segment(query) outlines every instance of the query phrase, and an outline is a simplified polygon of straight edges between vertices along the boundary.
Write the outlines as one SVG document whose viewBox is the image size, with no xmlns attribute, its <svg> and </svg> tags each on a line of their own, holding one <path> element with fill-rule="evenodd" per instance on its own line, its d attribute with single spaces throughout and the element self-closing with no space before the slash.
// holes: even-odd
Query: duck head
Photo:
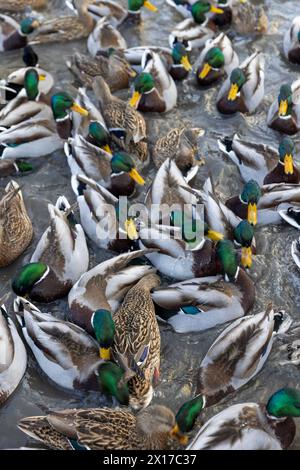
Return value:
<svg viewBox="0 0 300 470">
<path fill-rule="evenodd" d="M 39 75 L 35 68 L 31 68 L 26 71 L 24 78 L 24 88 L 25 88 L 28 100 L 32 100 L 33 101 L 38 97 L 39 93 L 39 81 L 45 80 L 46 76 L 41 74 Z"/>
<path fill-rule="evenodd" d="M 295 389 L 289 388 L 283 388 L 274 393 L 269 399 L 266 407 L 268 415 L 276 418 L 291 417 L 300 417 L 300 391 Z"/>
<path fill-rule="evenodd" d="M 242 203 L 247 204 L 248 206 L 247 219 L 250 224 L 255 225 L 257 224 L 257 205 L 259 200 L 261 196 L 261 191 L 259 186 L 257 182 L 253 180 L 249 180 L 245 185 L 240 197 Z"/>
<path fill-rule="evenodd" d="M 279 117 L 283 117 L 290 116 L 292 112 L 292 90 L 291 85 L 287 84 L 285 84 L 281 86 L 280 91 L 278 98 L 278 107 L 279 105 L 278 113 Z"/>
<path fill-rule="evenodd" d="M 44 263 L 40 262 L 33 262 L 35 263 L 30 263 L 22 267 L 18 273 L 13 280 L 12 284 L 12 288 L 15 294 L 21 297 L 27 298 L 34 287 L 46 277 L 51 269 Z"/>
<path fill-rule="evenodd" d="M 291 175 L 294 173 L 293 158 L 295 147 L 294 143 L 292 139 L 288 137 L 286 137 L 280 142 L 278 152 L 279 150 L 279 159 L 282 165 L 284 165 L 284 173 L 287 175 Z"/>
<path fill-rule="evenodd" d="M 242 247 L 242 252 L 241 261 L 242 265 L 246 268 L 250 268 L 252 265 L 252 249 L 251 247 L 254 235 L 254 230 L 253 226 L 247 220 L 243 220 L 235 227 L 234 232 L 234 238 L 237 243 Z"/>
<path fill-rule="evenodd" d="M 155 88 L 155 82 L 153 77 L 150 73 L 142 72 L 135 79 L 133 84 L 134 88 L 134 92 L 129 104 L 136 109 L 137 109 L 141 98 L 143 94 L 152 92 Z"/>
<path fill-rule="evenodd" d="M 224 272 L 226 280 L 234 282 L 238 274 L 238 265 L 236 252 L 234 246 L 232 242 L 228 240 L 221 240 L 217 246 L 217 256 L 220 262 Z"/>
<path fill-rule="evenodd" d="M 101 389 L 105 394 L 109 396 L 114 396 L 118 400 L 120 404 L 128 406 L 129 402 L 129 391 L 127 383 L 124 379 L 124 370 L 116 364 L 108 361 L 100 365 L 97 371 L 97 375 L 98 379 Z"/>
<path fill-rule="evenodd" d="M 100 122 L 96 121 L 92 121 L 89 126 L 89 136 L 92 140 L 95 145 L 101 148 L 108 153 L 112 154 L 111 148 L 110 148 L 109 144 L 110 138 L 109 134 L 102 124 Z"/>
<path fill-rule="evenodd" d="M 65 92 L 61 92 L 52 96 L 51 100 L 51 104 L 53 115 L 55 120 L 63 120 L 68 117 L 70 111 L 76 112 L 84 116 L 88 116 L 89 112 L 77 104 L 69 94 Z"/>
<path fill-rule="evenodd" d="M 111 312 L 107 310 L 103 309 L 99 309 L 92 314 L 91 323 L 97 340 L 100 346 L 99 354 L 101 359 L 106 360 L 110 360 L 111 356 L 110 352 L 114 341 L 115 331 L 115 324 L 113 320 Z"/>
<path fill-rule="evenodd" d="M 190 63 L 187 50 L 184 44 L 180 42 L 176 42 L 175 41 L 172 47 L 172 57 L 175 65 L 182 65 L 185 70 L 187 71 L 191 71 L 192 67 Z"/>
<path fill-rule="evenodd" d="M 145 181 L 135 168 L 135 164 L 131 156 L 125 152 L 118 152 L 113 155 L 111 160 L 111 164 L 112 172 L 116 174 L 123 172 L 127 173 L 136 183 L 140 185 L 144 185 Z"/>
<path fill-rule="evenodd" d="M 149 0 L 128 0 L 128 11 L 130 12 L 134 12 L 134 13 L 138 12 L 144 7 L 149 10 L 153 12 L 157 12 L 158 10 L 156 6 L 152 4 Z"/>
<path fill-rule="evenodd" d="M 239 93 L 243 86 L 246 82 L 246 77 L 242 69 L 238 68 L 236 68 L 231 72 L 230 79 L 230 89 L 227 97 L 228 101 L 235 101 Z"/>
<path fill-rule="evenodd" d="M 36 29 L 40 27 L 40 22 L 36 19 L 38 18 L 31 17 L 27 17 L 20 22 L 20 28 L 21 34 L 26 36 L 32 34 Z"/>
<path fill-rule="evenodd" d="M 176 424 L 173 430 L 173 435 L 177 436 L 182 444 L 187 444 L 187 438 L 186 433 L 190 432 L 194 427 L 196 420 L 201 412 L 205 406 L 205 396 L 199 395 L 187 402 L 182 405 L 177 413 L 175 418 Z"/>
<path fill-rule="evenodd" d="M 220 8 L 216 7 L 207 1 L 199 0 L 192 5 L 191 10 L 191 11 L 193 18 L 196 23 L 201 24 L 205 22 L 207 13 L 223 14 L 224 10 Z"/>
<path fill-rule="evenodd" d="M 209 73 L 212 69 L 217 70 L 221 69 L 224 65 L 225 64 L 225 60 L 224 55 L 220 48 L 216 47 L 212 47 L 206 54 L 204 60 L 204 64 L 202 68 L 199 73 L 199 78 L 203 80 L 205 78 L 206 78 Z"/>
</svg>

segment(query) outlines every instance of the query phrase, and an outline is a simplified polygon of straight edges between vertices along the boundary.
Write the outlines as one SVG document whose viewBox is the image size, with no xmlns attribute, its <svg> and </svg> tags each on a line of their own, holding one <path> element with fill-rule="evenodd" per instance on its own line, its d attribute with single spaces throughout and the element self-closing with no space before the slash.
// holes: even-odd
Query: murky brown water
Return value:
<svg viewBox="0 0 300 470">
<path fill-rule="evenodd" d="M 235 37 L 234 44 L 241 61 L 257 48 L 264 51 L 266 58 L 265 100 L 253 117 L 238 116 L 225 118 L 217 113 L 215 106 L 217 87 L 202 92 L 195 86 L 193 77 L 178 86 L 179 96 L 177 108 L 165 115 L 146 115 L 151 140 L 154 141 L 167 130 L 182 123 L 203 127 L 206 131 L 202 151 L 206 158 L 206 165 L 200 169 L 195 186 L 200 187 L 210 172 L 218 190 L 224 198 L 238 192 L 243 187 L 236 167 L 220 154 L 217 145 L 218 135 L 231 135 L 237 131 L 253 140 L 277 145 L 278 135 L 266 127 L 266 113 L 281 84 L 298 78 L 298 68 L 287 63 L 282 54 L 282 36 L 290 20 L 299 13 L 299 0 L 259 0 L 255 3 L 265 3 L 270 21 L 270 33 L 263 37 Z M 278 306 L 285 308 L 295 321 L 300 320 L 300 272 L 292 260 L 290 253 L 291 242 L 300 235 L 294 228 L 281 225 L 262 228 L 255 231 L 259 249 L 251 273 L 256 282 L 257 299 L 252 313 L 262 310 L 270 299 Z M 20 418 L 30 415 L 44 414 L 46 409 L 99 406 L 108 402 L 99 394 L 93 393 L 73 395 L 57 389 L 43 376 L 29 352 L 29 363 L 25 377 L 16 392 L 0 410 L 0 448 L 14 448 L 26 445 L 32 445 L 32 441 L 17 429 L 16 424 Z M 197 334 L 179 335 L 164 325 L 161 329 L 162 339 L 161 382 L 155 392 L 154 402 L 171 405 L 175 412 L 180 404 L 190 398 L 194 389 L 194 376 L 202 358 L 224 326 Z M 63 153 L 59 152 L 35 163 L 37 167 L 36 171 L 28 176 L 17 178 L 22 186 L 26 203 L 33 221 L 35 237 L 27 252 L 13 265 L 0 271 L 0 295 L 10 290 L 10 277 L 23 263 L 28 262 L 36 244 L 48 224 L 47 203 L 54 203 L 59 195 L 64 194 L 74 203 L 74 197 L 70 187 L 70 172 Z M 300 387 L 300 369 L 292 365 L 280 366 L 279 361 L 286 359 L 286 354 L 279 349 L 281 342 L 276 340 L 271 354 L 262 372 L 240 391 L 220 404 L 204 412 L 201 417 L 202 423 L 228 405 L 245 401 L 264 401 L 275 391 L 283 386 Z M 158 16 L 144 10 L 142 26 L 124 33 L 130 47 L 145 44 L 167 45 L 169 32 L 180 18 L 161 0 L 154 0 L 160 10 Z M 54 75 L 58 88 L 75 93 L 71 85 L 73 77 L 65 65 L 65 61 L 74 51 L 86 51 L 85 40 L 58 45 L 36 47 L 42 66 Z M 0 78 L 4 78 L 11 72 L 22 65 L 20 51 L 2 54 L 0 58 Z M 90 243 L 91 267 L 111 255 L 106 252 L 97 249 Z M 51 304 L 44 309 L 62 317 L 67 313 L 66 301 Z M 300 449 L 300 422 L 298 422 L 298 432 L 293 448 Z M 63 5 L 63 1 L 57 1 L 51 15 L 63 12 L 57 5 Z M 153 176 L 152 167 L 144 172 L 148 184 Z M 7 184 L 7 179 L 0 181 L 1 189 Z"/>
</svg>

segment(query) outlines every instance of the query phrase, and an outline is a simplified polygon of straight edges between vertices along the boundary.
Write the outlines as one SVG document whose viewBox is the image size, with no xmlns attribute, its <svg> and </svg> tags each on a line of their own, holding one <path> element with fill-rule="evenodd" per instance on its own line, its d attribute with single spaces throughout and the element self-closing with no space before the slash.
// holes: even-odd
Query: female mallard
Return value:
<svg viewBox="0 0 300 470">
<path fill-rule="evenodd" d="M 186 40 L 191 48 L 199 48 L 203 46 L 207 40 L 212 38 L 217 28 L 210 17 L 206 18 L 206 14 L 210 13 L 223 14 L 223 9 L 217 7 L 206 1 L 200 0 L 193 3 L 193 5 L 189 8 L 192 16 L 179 23 L 172 32 L 169 38 L 172 45 L 175 37 L 182 42 Z"/>
<path fill-rule="evenodd" d="M 216 37 L 218 38 L 208 41 L 205 47 L 201 53 L 198 61 L 197 62 L 197 68 L 196 75 L 198 86 L 205 86 L 210 85 L 223 78 L 230 76 L 231 72 L 239 66 L 239 60 L 237 55 L 232 46 L 230 39 L 223 33 Z"/>
<path fill-rule="evenodd" d="M 3 405 L 18 386 L 24 375 L 27 367 L 27 355 L 26 350 L 15 326 L 11 319 L 8 315 L 5 307 L 2 303 L 3 299 L 0 300 L 1 305 L 0 310 L 0 362 L 1 366 L 0 375 L 0 406 Z"/>
<path fill-rule="evenodd" d="M 120 219 L 119 213 L 119 199 L 102 186 L 93 180 L 83 175 L 79 174 L 72 179 L 72 185 L 76 195 L 80 213 L 80 219 L 85 232 L 92 241 L 98 246 L 105 249 L 118 252 L 129 251 L 132 247 L 134 242 L 138 237 L 133 219 L 131 218 Z"/>
<path fill-rule="evenodd" d="M 21 10 L 27 8 L 25 7 L 30 7 L 35 10 L 40 10 L 46 7 L 47 7 L 48 1 L 49 0 L 1 0 L 0 3 L 0 11 L 5 11 L 18 12 Z"/>
<path fill-rule="evenodd" d="M 177 88 L 174 81 L 168 72 L 168 71 L 159 54 L 157 54 L 150 50 L 146 50 L 143 57 L 142 64 L 143 72 L 136 77 L 134 81 L 134 93 L 130 101 L 130 105 L 136 109 L 146 112 L 158 112 L 162 113 L 170 110 L 176 106 L 177 102 Z"/>
<path fill-rule="evenodd" d="M 290 26 L 286 31 L 284 35 L 283 43 L 283 47 L 284 53 L 286 57 L 291 63 L 300 64 L 300 16 L 295 17 Z"/>
<path fill-rule="evenodd" d="M 28 40 L 32 34 L 39 28 L 40 24 L 37 19 L 32 17 L 28 17 L 22 20 L 19 24 L 11 18 L 5 15 L 0 14 L 0 52 L 5 51 L 23 48 L 27 45 Z"/>
<path fill-rule="evenodd" d="M 93 81 L 96 76 L 102 76 L 109 86 L 112 93 L 121 89 L 127 89 L 130 84 L 130 78 L 134 78 L 136 76 L 136 72 L 131 67 L 127 61 L 122 51 L 112 49 L 107 52 L 107 57 L 104 55 L 100 55 L 94 58 L 88 56 L 77 52 L 73 55 L 70 61 L 67 61 L 67 65 L 83 85 L 92 89 Z"/>
<path fill-rule="evenodd" d="M 94 333 L 91 324 L 91 319 L 95 311 L 99 309 L 104 309 L 114 313 L 117 309 L 128 291 L 139 279 L 148 274 L 155 272 L 154 268 L 148 265 L 128 265 L 133 260 L 142 257 L 148 250 L 140 250 L 130 253 L 122 254 L 101 263 L 85 273 L 80 278 L 70 291 L 68 299 L 70 314 L 72 321 L 85 329 L 90 333 Z"/>
<path fill-rule="evenodd" d="M 4 267 L 9 265 L 15 261 L 26 249 L 29 245 L 33 236 L 33 227 L 25 206 L 20 186 L 15 181 L 11 181 L 5 188 L 5 193 L 0 202 L 0 218 L 1 222 L 0 251 L 0 267 Z"/>
<path fill-rule="evenodd" d="M 147 138 L 146 123 L 142 115 L 127 103 L 112 95 L 108 86 L 101 76 L 96 78 L 93 84 L 93 89 L 99 101 L 100 109 L 105 121 L 107 127 L 112 136 L 112 138 L 122 149 L 126 151 L 132 156 L 136 156 L 136 159 L 144 162 L 148 160 L 148 149 L 146 139 Z"/>
<path fill-rule="evenodd" d="M 45 416 L 38 416 L 23 418 L 18 425 L 23 432 L 51 448 L 61 450 L 89 449 L 94 450 L 152 450 L 173 449 L 172 439 L 176 438 L 183 445 L 187 445 L 187 437 L 181 430 L 190 429 L 199 414 L 199 408 L 192 399 L 182 406 L 176 416 L 170 409 L 160 405 L 152 405 L 136 414 L 119 408 L 114 409 L 108 408 L 73 409 L 53 412 Z"/>
<path fill-rule="evenodd" d="M 279 145 L 278 151 L 264 144 L 247 141 L 235 134 L 232 139 L 226 137 L 218 142 L 220 150 L 230 158 L 237 166 L 244 182 L 255 179 L 259 185 L 283 182 L 292 183 L 299 183 L 299 172 L 293 161 L 294 151 L 294 144 L 292 140 L 288 138 L 283 139 Z"/>
<path fill-rule="evenodd" d="M 152 299 L 158 307 L 157 313 L 171 325 L 176 332 L 182 333 L 205 330 L 245 315 L 252 308 L 255 298 L 255 288 L 253 282 L 246 272 L 238 267 L 237 258 L 232 242 L 225 240 L 217 244 L 216 256 L 220 265 L 219 273 L 223 269 L 225 280 L 220 276 L 198 277 L 196 273 L 189 273 L 189 280 L 155 290 L 152 294 Z"/>
<path fill-rule="evenodd" d="M 127 44 L 124 38 L 120 32 L 112 26 L 106 18 L 104 18 L 99 21 L 94 29 L 90 34 L 88 38 L 87 46 L 88 50 L 92 57 L 95 57 L 102 54 L 111 48 L 118 49 L 127 49 Z"/>
<path fill-rule="evenodd" d="M 264 64 L 263 55 L 257 51 L 249 57 L 237 68 L 233 69 L 229 77 L 220 89 L 217 99 L 217 109 L 224 114 L 233 114 L 237 112 L 246 113 L 253 113 L 264 98 Z"/>
<path fill-rule="evenodd" d="M 114 344 L 112 349 L 113 357 L 117 362 L 125 371 L 125 375 L 129 379 L 128 384 L 130 395 L 129 403 L 131 407 L 137 410 L 148 406 L 152 399 L 153 393 L 153 388 L 152 384 L 157 382 L 159 376 L 160 362 L 160 333 L 156 318 L 154 305 L 149 292 L 160 284 L 160 278 L 155 274 L 149 274 L 141 279 L 137 284 L 130 289 L 126 295 L 121 307 L 114 314 L 115 331 Z"/>
<path fill-rule="evenodd" d="M 94 20 L 87 10 L 89 0 L 73 0 L 77 11 L 77 16 L 62 16 L 44 21 L 38 31 L 34 39 L 30 44 L 41 44 L 48 43 L 69 41 L 82 38 L 86 38 L 90 34 L 94 27 Z"/>
<path fill-rule="evenodd" d="M 167 134 L 156 141 L 152 154 L 152 158 L 156 167 L 159 168 L 167 159 L 174 160 L 176 165 L 185 177 L 187 176 L 192 170 L 203 162 L 202 158 L 199 156 L 198 139 L 204 135 L 205 131 L 199 128 L 178 127 L 171 130 Z"/>
<path fill-rule="evenodd" d="M 297 133 L 300 127 L 300 105 L 299 107 L 300 80 L 296 80 L 291 84 L 286 84 L 282 85 L 277 99 L 272 104 L 268 112 L 267 121 L 268 126 L 277 131 L 290 135 Z"/>
<path fill-rule="evenodd" d="M 33 300 L 41 302 L 49 302 L 66 296 L 72 287 L 82 274 L 88 269 L 89 261 L 89 254 L 83 229 L 80 224 L 76 223 L 73 213 L 69 204 L 65 197 L 59 197 L 55 206 L 49 204 L 48 207 L 50 218 L 50 225 L 43 234 L 31 258 L 31 262 L 23 267 L 15 277 L 12 284 L 13 289 L 16 294 L 24 297 L 26 295 Z"/>
<path fill-rule="evenodd" d="M 229 0 L 227 3 L 227 0 L 219 0 L 220 7 L 226 9 L 223 7 L 223 3 L 229 4 L 232 12 L 232 21 L 231 23 L 234 30 L 239 34 L 243 35 L 255 33 L 258 34 L 262 34 L 267 33 L 269 24 L 268 18 L 262 5 L 255 5 L 251 2 L 246 0 Z"/>
<path fill-rule="evenodd" d="M 217 414 L 208 421 L 200 430 L 187 449 L 193 450 L 279 450 L 288 448 L 293 441 L 296 431 L 295 423 L 292 418 L 300 416 L 300 391 L 289 388 L 284 388 L 274 393 L 269 399 L 266 405 L 262 404 L 252 403 L 235 404 Z"/>
</svg>

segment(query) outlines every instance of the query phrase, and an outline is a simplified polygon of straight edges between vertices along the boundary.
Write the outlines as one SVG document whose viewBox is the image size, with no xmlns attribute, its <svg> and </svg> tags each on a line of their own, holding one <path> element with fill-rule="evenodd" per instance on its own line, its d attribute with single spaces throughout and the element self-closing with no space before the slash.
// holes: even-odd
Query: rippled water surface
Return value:
<svg viewBox="0 0 300 470">
<path fill-rule="evenodd" d="M 146 115 L 151 143 L 175 125 L 183 124 L 203 127 L 206 131 L 201 150 L 206 159 L 206 164 L 199 172 L 195 186 L 200 187 L 208 174 L 212 174 L 216 187 L 222 198 L 235 194 L 241 189 L 242 185 L 237 168 L 219 153 L 217 146 L 218 135 L 231 135 L 236 131 L 252 140 L 277 145 L 279 137 L 266 126 L 266 113 L 281 84 L 298 78 L 298 69 L 287 63 L 282 54 L 282 36 L 289 23 L 299 12 L 299 0 L 259 0 L 255 2 L 264 4 L 270 21 L 269 33 L 260 38 L 234 36 L 234 45 L 242 61 L 256 48 L 264 51 L 266 58 L 266 93 L 264 101 L 254 116 L 237 116 L 225 118 L 217 113 L 215 107 L 217 88 L 201 91 L 195 86 L 193 76 L 179 86 L 178 107 L 165 115 Z M 256 231 L 258 251 L 251 274 L 256 283 L 257 297 L 253 313 L 261 311 L 271 299 L 276 306 L 285 308 L 295 321 L 299 320 L 300 294 L 299 271 L 291 259 L 290 244 L 299 234 L 295 229 L 283 225 L 261 228 Z M 99 394 L 93 393 L 73 395 L 56 388 L 43 376 L 29 352 L 29 364 L 24 380 L 11 398 L 0 410 L 0 448 L 12 448 L 33 444 L 16 426 L 19 419 L 31 415 L 44 414 L 48 409 L 99 406 L 109 403 Z M 170 405 L 175 412 L 179 405 L 191 397 L 194 391 L 195 377 L 200 361 L 224 326 L 198 334 L 180 335 L 173 332 L 170 328 L 162 326 L 161 382 L 155 392 L 154 402 Z M 63 153 L 59 152 L 35 163 L 36 171 L 30 175 L 17 178 L 22 187 L 25 199 L 35 229 L 35 238 L 25 254 L 13 265 L 0 271 L 0 294 L 9 291 L 11 276 L 24 262 L 28 262 L 36 244 L 48 224 L 47 203 L 54 203 L 59 195 L 64 194 L 74 203 L 74 197 L 70 187 L 70 172 Z M 258 376 L 237 393 L 202 414 L 198 425 L 230 404 L 253 401 L 264 401 L 275 391 L 283 386 L 300 387 L 300 369 L 293 365 L 280 365 L 281 361 L 287 358 L 284 348 L 285 340 L 277 340 L 265 366 Z M 124 33 L 130 47 L 142 44 L 167 45 L 168 33 L 181 18 L 161 0 L 154 1 L 160 9 L 157 15 L 143 11 L 143 23 L 137 28 Z M 36 47 L 40 60 L 40 65 L 51 72 L 56 80 L 57 88 L 76 93 L 72 85 L 74 79 L 64 63 L 75 50 L 86 51 L 85 40 L 74 42 Z M 20 51 L 2 54 L 0 58 L 0 78 L 4 78 L 11 72 L 22 65 Z M 96 248 L 90 244 L 91 267 L 111 255 Z M 66 301 L 60 301 L 44 308 L 61 317 L 67 314 Z M 59 15 L 63 13 L 63 1 L 56 1 L 54 7 L 45 16 Z M 154 171 L 151 167 L 143 172 L 149 185 Z M 300 421 L 293 448 L 300 449 Z M 1 190 L 8 183 L 3 178 L 0 182 Z"/>
</svg>

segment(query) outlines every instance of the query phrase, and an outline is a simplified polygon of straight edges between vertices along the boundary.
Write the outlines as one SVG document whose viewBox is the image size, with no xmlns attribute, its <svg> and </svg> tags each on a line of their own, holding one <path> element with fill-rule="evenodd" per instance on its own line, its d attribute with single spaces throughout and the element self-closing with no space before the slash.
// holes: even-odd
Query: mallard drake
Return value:
<svg viewBox="0 0 300 470">
<path fill-rule="evenodd" d="M 197 62 L 197 68 L 196 75 L 197 83 L 201 86 L 205 86 L 210 85 L 223 78 L 230 76 L 231 72 L 239 66 L 239 60 L 230 40 L 224 33 L 222 33 L 214 39 L 207 42 L 206 46 L 201 53 L 198 61 Z"/>
<path fill-rule="evenodd" d="M 260 188 L 258 184 L 255 180 L 249 180 L 244 186 L 243 190 L 241 194 L 228 199 L 225 204 L 229 209 L 242 219 L 246 219 L 250 224 L 255 225 L 257 224 L 257 207 L 260 200 L 262 194 Z"/>
<path fill-rule="evenodd" d="M 281 450 L 289 447 L 295 437 L 296 429 L 295 423 L 292 418 L 300 416 L 300 391 L 289 388 L 284 388 L 274 393 L 269 399 L 266 405 L 262 404 L 252 403 L 235 404 L 217 414 L 208 421 L 200 430 L 187 448 L 189 450 Z"/>
<path fill-rule="evenodd" d="M 164 163 L 166 159 L 174 160 L 176 165 L 185 177 L 196 167 L 202 163 L 204 163 L 204 159 L 199 156 L 198 139 L 204 135 L 205 131 L 200 128 L 195 128 L 179 127 L 171 130 L 164 136 L 157 140 L 153 149 L 152 156 L 156 168 L 158 168 Z"/>
<path fill-rule="evenodd" d="M 120 32 L 112 26 L 106 18 L 102 18 L 104 19 L 99 20 L 96 26 L 90 34 L 88 38 L 87 46 L 88 50 L 92 57 L 99 55 L 111 48 L 117 49 L 126 49 L 127 45 L 126 41 Z"/>
<path fill-rule="evenodd" d="M 114 313 L 117 309 L 128 291 L 139 279 L 148 274 L 155 272 L 154 268 L 148 265 L 128 265 L 131 261 L 143 256 L 148 250 L 141 250 L 130 253 L 122 254 L 101 263 L 85 273 L 81 277 L 73 287 L 69 293 L 68 302 L 72 321 L 85 329 L 90 333 L 94 333 L 91 324 L 91 319 L 95 311 L 99 309 L 104 309 Z"/>
<path fill-rule="evenodd" d="M 112 49 L 108 51 L 107 57 L 103 55 L 99 55 L 94 58 L 88 56 L 77 52 L 72 56 L 71 60 L 66 62 L 67 65 L 84 86 L 92 88 L 93 81 L 96 76 L 102 76 L 109 85 L 111 92 L 114 92 L 121 89 L 127 89 L 130 84 L 130 78 L 136 77 L 136 73 L 127 61 L 122 51 Z"/>
<path fill-rule="evenodd" d="M 300 16 L 296 16 L 293 20 L 290 26 L 286 31 L 284 35 L 283 44 L 283 48 L 284 54 L 288 60 L 292 63 L 300 64 Z"/>
<path fill-rule="evenodd" d="M 21 1 L 15 0 L 1 0 L 0 3 L 0 11 L 5 11 L 18 12 L 21 10 L 27 8 L 25 7 L 30 7 L 35 10 L 40 10 L 46 7 L 48 3 L 48 0 L 19 0 Z"/>
<path fill-rule="evenodd" d="M 28 39 L 30 39 L 30 35 L 35 32 L 40 25 L 40 22 L 36 18 L 32 17 L 28 17 L 22 20 L 19 24 L 14 20 L 10 17 L 5 15 L 0 14 L 0 51 L 5 51 L 23 48 L 27 45 Z"/>
<path fill-rule="evenodd" d="M 98 246 L 102 248 L 117 252 L 128 251 L 132 248 L 133 240 L 138 238 L 136 233 L 134 221 L 130 218 L 123 221 L 119 219 L 119 199 L 102 186 L 93 180 L 79 174 L 72 179 L 72 186 L 77 196 L 77 200 L 79 207 L 81 222 L 85 232 L 92 241 Z M 111 210 L 106 210 L 109 206 Z"/>
<path fill-rule="evenodd" d="M 158 307 L 157 313 L 171 325 L 176 332 L 183 333 L 205 330 L 245 315 L 252 308 L 255 298 L 255 288 L 253 282 L 246 272 L 238 267 L 237 258 L 232 242 L 223 240 L 218 243 L 215 256 L 220 264 L 219 272 L 223 270 L 225 277 L 225 282 L 221 276 L 198 277 L 196 272 L 189 272 L 186 281 L 157 289 L 152 294 L 152 299 Z"/>
<path fill-rule="evenodd" d="M 176 37 L 180 41 L 186 41 L 191 48 L 201 47 L 205 44 L 207 40 L 212 38 L 217 28 L 215 24 L 211 20 L 211 18 L 206 18 L 205 14 L 210 13 L 223 14 L 223 9 L 216 7 L 208 2 L 200 0 L 193 3 L 190 10 L 192 16 L 179 23 L 171 33 L 169 40 L 171 45 Z"/>
<path fill-rule="evenodd" d="M 136 77 L 133 84 L 134 88 L 134 92 L 129 104 L 140 111 L 149 112 L 167 112 L 176 106 L 177 102 L 177 88 L 174 81 L 168 72 L 168 71 L 159 54 L 157 54 L 150 50 L 146 50 L 143 57 L 142 64 L 143 72 Z"/>
<path fill-rule="evenodd" d="M 232 139 L 226 137 L 218 141 L 219 148 L 225 154 L 237 165 L 244 183 L 252 179 L 256 180 L 259 185 L 284 182 L 289 183 L 299 183 L 299 171 L 295 165 L 293 159 L 295 148 L 293 141 L 289 138 L 285 138 L 280 142 L 278 152 L 273 148 L 263 144 L 247 141 L 235 134 Z"/>
<path fill-rule="evenodd" d="M 176 417 L 170 409 L 160 405 L 152 405 L 136 414 L 119 408 L 105 408 L 75 409 L 52 412 L 46 416 L 38 416 L 23 418 L 17 426 L 25 433 L 51 448 L 61 450 L 89 449 L 94 450 L 110 450 L 114 449 L 123 450 L 159 450 L 173 448 L 172 439 L 177 439 L 183 445 L 187 445 L 187 438 L 180 429 L 189 429 L 199 413 L 198 407 L 194 405 L 196 401 L 192 400 L 182 405 Z"/>
<path fill-rule="evenodd" d="M 5 160 L 1 159 L 0 162 L 0 178 L 2 178 L 18 174 L 25 174 L 31 171 L 32 171 L 33 167 L 31 164 L 23 160 L 15 161 L 17 160 Z"/>
<path fill-rule="evenodd" d="M 1 354 L 0 361 L 1 365 L 0 378 L 0 406 L 4 404 L 6 401 L 16 389 L 24 376 L 27 366 L 27 354 L 23 343 L 13 322 L 7 313 L 7 311 L 2 298 L 0 301 L 1 305 L 0 310 L 0 348 Z"/>
<path fill-rule="evenodd" d="M 0 216 L 2 231 L 1 229 L 0 246 L 0 267 L 4 267 L 9 265 L 12 263 L 24 252 L 31 242 L 33 235 L 33 227 L 27 212 L 20 186 L 14 181 L 10 181 L 5 188 L 5 193 L 0 202 Z"/>
<path fill-rule="evenodd" d="M 300 80 L 296 80 L 291 84 L 286 84 L 282 85 L 277 99 L 272 104 L 268 112 L 267 121 L 268 126 L 280 132 L 290 135 L 297 133 L 300 127 L 300 122 L 299 124 L 300 116 L 299 96 L 300 90 Z"/>
<path fill-rule="evenodd" d="M 217 109 L 224 114 L 233 114 L 237 112 L 246 113 L 250 113 L 254 112 L 264 98 L 264 62 L 262 53 L 256 52 L 249 57 L 237 68 L 233 69 L 229 77 L 222 86 L 217 97 Z"/>
<path fill-rule="evenodd" d="M 155 274 L 149 274 L 138 281 L 136 285 L 131 288 L 126 295 L 121 307 L 114 313 L 115 332 L 114 343 L 112 351 L 114 357 L 117 362 L 125 371 L 125 375 L 129 378 L 128 384 L 130 395 L 129 404 L 136 410 L 147 407 L 152 400 L 153 392 L 152 382 L 156 383 L 159 376 L 160 362 L 160 343 L 161 345 L 160 333 L 155 314 L 155 310 L 153 302 L 151 298 L 150 291 L 160 284 L 160 278 Z"/>
<path fill-rule="evenodd" d="M 68 93 L 64 92 L 59 92 L 51 97 L 51 106 L 54 119 L 56 123 L 56 127 L 58 135 L 61 139 L 66 140 L 72 135 L 74 117 L 74 113 L 77 113 L 85 117 L 90 117 L 90 112 L 78 104 L 74 100 Z"/>
<path fill-rule="evenodd" d="M 281 218 L 286 222 L 299 230 L 300 230 L 300 209 L 299 204 L 295 204 L 285 209 L 280 209 L 278 212 Z M 294 250 L 296 253 L 296 249 L 297 245 L 294 246 Z"/>
<path fill-rule="evenodd" d="M 43 234 L 31 258 L 30 263 L 25 265 L 21 269 L 16 275 L 12 283 L 13 291 L 20 296 L 27 296 L 33 300 L 41 302 L 49 302 L 66 296 L 72 287 L 82 274 L 88 269 L 89 261 L 89 254 L 83 229 L 80 224 L 76 223 L 71 207 L 65 197 L 59 197 L 55 206 L 49 203 L 48 208 L 50 219 L 50 225 Z"/>
<path fill-rule="evenodd" d="M 102 77 L 96 77 L 93 85 L 93 89 L 99 101 L 99 105 L 106 125 L 113 139 L 119 147 L 126 151 L 138 161 L 144 163 L 148 161 L 148 148 L 146 140 L 147 136 L 146 123 L 143 116 L 131 106 L 117 97 L 112 95 L 108 86 Z"/>
</svg>

